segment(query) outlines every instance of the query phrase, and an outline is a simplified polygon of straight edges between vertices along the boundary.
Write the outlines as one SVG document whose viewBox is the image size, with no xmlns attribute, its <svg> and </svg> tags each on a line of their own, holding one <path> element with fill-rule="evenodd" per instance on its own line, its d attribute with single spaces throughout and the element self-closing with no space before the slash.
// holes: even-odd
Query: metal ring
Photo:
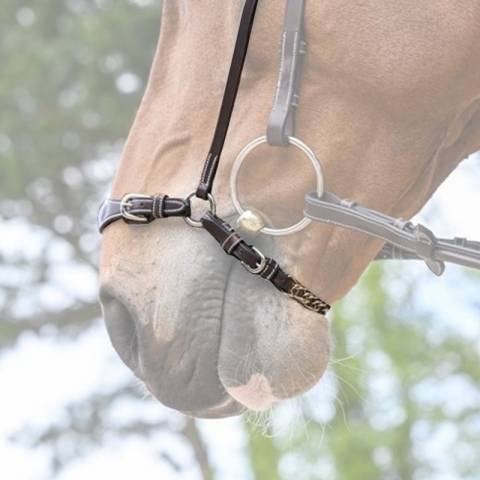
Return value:
<svg viewBox="0 0 480 480">
<path fill-rule="evenodd" d="M 188 217 L 183 217 L 186 223 L 191 226 L 195 228 L 203 228 L 201 221 L 193 219 L 191 216 L 186 216 Z M 210 193 L 208 193 L 207 196 L 211 213 L 214 214 L 216 213 L 216 202 L 214 196 Z M 186 197 L 185 201 L 189 204 L 190 204 L 191 199 L 196 196 L 196 191 L 194 191 Z"/>
<path fill-rule="evenodd" d="M 233 204 L 239 215 L 243 214 L 245 211 L 240 202 L 238 197 L 237 184 L 238 174 L 242 164 L 246 157 L 255 149 L 263 144 L 268 143 L 266 136 L 261 136 L 248 143 L 241 151 L 235 160 L 233 164 L 230 176 L 230 191 Z M 295 136 L 288 137 L 289 144 L 293 145 L 303 152 L 310 161 L 316 173 L 316 180 L 317 186 L 316 190 L 318 197 L 322 197 L 324 190 L 324 177 L 321 164 L 312 149 Z M 274 228 L 264 227 L 259 231 L 265 234 L 275 236 L 279 236 L 292 234 L 301 231 L 313 221 L 305 216 L 300 221 L 293 225 L 282 228 Z"/>
</svg>

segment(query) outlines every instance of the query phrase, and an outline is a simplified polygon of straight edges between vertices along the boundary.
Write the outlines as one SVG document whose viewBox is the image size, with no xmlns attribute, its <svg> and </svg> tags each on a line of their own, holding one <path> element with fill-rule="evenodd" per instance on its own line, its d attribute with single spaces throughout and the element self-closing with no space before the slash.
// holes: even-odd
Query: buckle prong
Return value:
<svg viewBox="0 0 480 480">
<path fill-rule="evenodd" d="M 260 257 L 260 260 L 255 267 L 250 267 L 249 265 L 242 261 L 241 263 L 247 270 L 248 271 L 253 274 L 261 274 L 264 269 L 266 265 L 267 261 L 267 260 L 264 254 L 254 246 L 251 246 L 252 250 Z"/>
</svg>

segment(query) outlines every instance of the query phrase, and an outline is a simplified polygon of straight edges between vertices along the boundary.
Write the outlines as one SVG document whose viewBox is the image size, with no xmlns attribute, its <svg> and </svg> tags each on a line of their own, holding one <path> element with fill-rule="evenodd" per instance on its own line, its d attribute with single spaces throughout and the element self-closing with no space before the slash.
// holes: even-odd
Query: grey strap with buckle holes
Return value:
<svg viewBox="0 0 480 480">
<path fill-rule="evenodd" d="M 279 146 L 287 146 L 289 137 L 294 136 L 295 128 L 295 115 L 298 104 L 301 75 L 301 69 L 303 58 L 306 52 L 306 44 L 304 38 L 304 20 L 305 0 L 287 0 L 282 38 L 279 75 L 275 94 L 274 105 L 269 118 L 267 129 L 267 139 L 269 144 Z"/>
<path fill-rule="evenodd" d="M 420 224 L 416 225 L 409 221 L 403 221 L 359 205 L 354 202 L 340 198 L 326 191 L 320 198 L 314 191 L 306 195 L 305 216 L 317 222 L 331 224 L 365 233 L 383 240 L 387 242 L 376 258 L 380 260 L 389 259 L 422 259 L 435 275 L 441 275 L 445 267 L 444 262 L 454 263 L 473 268 L 480 269 L 480 242 L 467 240 L 462 238 L 446 239 L 438 238 L 427 228 Z"/>
</svg>

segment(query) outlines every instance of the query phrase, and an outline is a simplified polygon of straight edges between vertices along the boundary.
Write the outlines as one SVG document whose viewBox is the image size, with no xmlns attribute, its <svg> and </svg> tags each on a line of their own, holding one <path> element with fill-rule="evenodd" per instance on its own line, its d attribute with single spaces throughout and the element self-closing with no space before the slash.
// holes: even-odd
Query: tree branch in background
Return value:
<svg viewBox="0 0 480 480">
<path fill-rule="evenodd" d="M 214 480 L 214 474 L 211 466 L 209 460 L 206 446 L 204 443 L 196 424 L 195 420 L 187 417 L 185 425 L 181 432 L 187 439 L 192 446 L 197 462 L 202 474 L 202 480 Z"/>
</svg>

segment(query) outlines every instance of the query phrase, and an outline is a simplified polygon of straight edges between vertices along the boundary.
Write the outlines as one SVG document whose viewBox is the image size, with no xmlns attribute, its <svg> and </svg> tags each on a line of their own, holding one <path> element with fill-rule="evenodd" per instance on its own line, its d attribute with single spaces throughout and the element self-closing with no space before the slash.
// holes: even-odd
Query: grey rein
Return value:
<svg viewBox="0 0 480 480">
<path fill-rule="evenodd" d="M 358 205 L 354 202 L 345 199 L 341 199 L 333 194 L 326 192 L 319 198 L 315 193 L 311 193 L 306 196 L 305 216 L 315 221 L 344 227 L 374 236 L 387 242 L 377 256 L 377 260 L 394 259 L 404 260 L 411 259 L 423 260 L 434 274 L 441 275 L 444 271 L 446 262 L 454 263 L 465 266 L 480 269 L 480 242 L 472 241 L 458 237 L 451 239 L 437 238 L 429 229 L 422 225 L 394 218 L 376 211 Z"/>
<path fill-rule="evenodd" d="M 444 271 L 446 262 L 454 263 L 464 266 L 480 269 L 480 242 L 457 237 L 452 239 L 437 238 L 429 229 L 422 225 L 394 218 L 374 210 L 362 206 L 351 200 L 343 199 L 325 190 L 324 180 L 320 162 L 310 148 L 295 136 L 295 116 L 299 103 L 299 96 L 302 62 L 307 50 L 304 32 L 304 0 L 287 0 L 281 51 L 280 69 L 274 103 L 268 122 L 266 135 L 253 140 L 240 152 L 233 166 L 230 179 L 231 196 L 235 207 L 240 216 L 236 225 L 242 231 L 247 231 L 253 235 L 260 233 L 275 235 L 285 235 L 298 232 L 309 225 L 312 221 L 329 224 L 358 231 L 378 238 L 386 242 L 376 258 L 377 260 L 396 259 L 407 260 L 412 259 L 423 260 L 434 274 L 441 275 Z M 237 185 L 237 177 L 243 161 L 249 153 L 263 143 L 278 146 L 292 146 L 301 150 L 311 162 L 317 177 L 316 191 L 306 194 L 305 203 L 304 218 L 294 225 L 282 228 L 267 227 L 258 213 L 244 208 L 238 198 Z"/>
</svg>

